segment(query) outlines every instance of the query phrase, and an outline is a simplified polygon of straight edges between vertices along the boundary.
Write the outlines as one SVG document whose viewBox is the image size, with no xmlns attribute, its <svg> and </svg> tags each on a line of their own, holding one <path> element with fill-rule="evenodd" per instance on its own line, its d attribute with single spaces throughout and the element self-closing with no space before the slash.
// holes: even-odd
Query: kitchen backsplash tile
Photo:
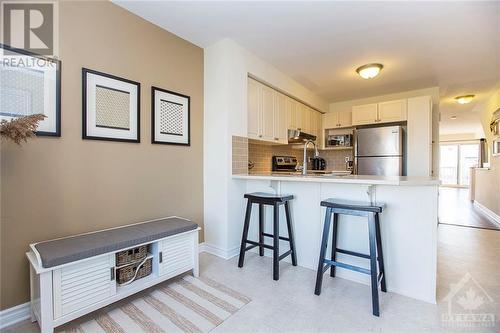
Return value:
<svg viewBox="0 0 500 333">
<path fill-rule="evenodd" d="M 303 155 L 303 149 L 294 148 L 290 145 L 268 145 L 252 140 L 248 140 L 248 160 L 253 163 L 253 167 L 249 172 L 268 172 L 272 171 L 272 156 L 279 155 L 293 156 L 297 158 L 299 164 L 302 165 Z M 345 161 L 345 157 L 349 157 L 352 161 L 353 157 L 353 150 L 320 150 L 320 156 L 326 160 L 326 170 L 346 170 Z M 313 153 L 310 149 L 308 156 Z"/>
<path fill-rule="evenodd" d="M 232 174 L 247 174 L 248 172 L 249 151 L 248 146 L 248 138 L 236 136 L 232 136 Z"/>
</svg>

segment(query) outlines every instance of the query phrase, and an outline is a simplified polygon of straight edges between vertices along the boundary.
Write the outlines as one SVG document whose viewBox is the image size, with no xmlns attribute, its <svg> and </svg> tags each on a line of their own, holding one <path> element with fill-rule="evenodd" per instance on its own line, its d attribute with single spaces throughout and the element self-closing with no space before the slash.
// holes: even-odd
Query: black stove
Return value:
<svg viewBox="0 0 500 333">
<path fill-rule="evenodd" d="M 278 172 L 281 171 L 291 172 L 296 171 L 297 163 L 297 158 L 292 156 L 273 156 L 272 159 L 272 171 Z"/>
</svg>

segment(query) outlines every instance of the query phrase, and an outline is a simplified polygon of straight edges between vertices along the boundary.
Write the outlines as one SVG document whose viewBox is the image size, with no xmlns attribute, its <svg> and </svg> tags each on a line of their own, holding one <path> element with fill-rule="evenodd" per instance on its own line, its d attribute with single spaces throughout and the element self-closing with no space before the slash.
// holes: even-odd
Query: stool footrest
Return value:
<svg viewBox="0 0 500 333">
<path fill-rule="evenodd" d="M 324 263 L 327 265 L 323 267 L 323 272 L 325 272 L 330 266 L 334 266 L 351 270 L 355 271 L 369 275 L 371 274 L 371 270 L 352 265 L 326 259 L 324 259 Z"/>
<path fill-rule="evenodd" d="M 360 258 L 370 259 L 370 256 L 366 254 L 356 252 L 343 249 L 337 248 L 336 249 L 337 252 L 353 256 L 362 257 Z"/>
<path fill-rule="evenodd" d="M 262 233 L 263 236 L 269 237 L 273 238 L 274 236 L 274 235 L 267 233 Z M 280 236 L 279 237 L 280 240 L 290 241 L 290 239 L 286 237 Z"/>
<path fill-rule="evenodd" d="M 245 251 L 248 251 L 258 246 L 256 245 L 249 245 L 251 246 L 247 246 L 245 249 Z"/>
<path fill-rule="evenodd" d="M 273 246 L 262 243 L 252 241 L 248 240 L 246 240 L 245 243 L 252 244 L 253 246 L 249 248 L 255 248 L 253 247 L 261 246 L 265 248 L 273 250 L 274 248 Z M 246 251 L 248 248 L 244 250 Z"/>
<path fill-rule="evenodd" d="M 288 250 L 288 251 L 279 256 L 279 259 L 278 260 L 280 261 L 292 253 L 292 250 Z"/>
</svg>

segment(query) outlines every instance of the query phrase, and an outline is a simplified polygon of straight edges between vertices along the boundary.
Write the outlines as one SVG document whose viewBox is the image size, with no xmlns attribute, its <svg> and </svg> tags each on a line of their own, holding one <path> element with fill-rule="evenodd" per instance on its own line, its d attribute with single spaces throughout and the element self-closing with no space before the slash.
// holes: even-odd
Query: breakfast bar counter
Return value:
<svg viewBox="0 0 500 333">
<path fill-rule="evenodd" d="M 319 205 L 321 201 L 330 198 L 386 204 L 386 208 L 380 215 L 382 242 L 388 291 L 432 303 L 436 302 L 437 229 L 438 219 L 438 180 L 431 177 L 395 177 L 352 175 L 321 175 L 313 174 L 305 176 L 294 173 L 252 173 L 232 176 L 232 182 L 243 192 L 263 192 L 294 195 L 294 199 L 290 202 L 295 238 L 298 265 L 309 269 L 316 270 L 318 262 L 325 209 Z M 339 220 L 339 232 L 338 247 L 356 252 L 369 253 L 369 245 L 367 240 L 368 228 L 366 222 L 362 218 L 354 216 L 341 216 Z M 338 267 L 337 276 L 369 285 L 369 277 Z M 363 258 L 347 256 L 339 253 L 337 259 L 348 264 L 369 268 L 369 261 Z M 270 233 L 272 224 L 272 209 L 267 209 L 265 213 L 266 221 L 265 231 Z M 253 214 L 249 236 L 257 238 L 257 214 Z M 242 224 L 244 215 L 233 214 L 231 219 Z M 286 230 L 284 214 L 280 219 L 280 230 Z M 280 242 L 280 249 L 285 252 L 288 248 L 287 242 Z M 245 204 L 243 197 L 233 200 Z M 271 255 L 271 251 L 266 251 L 266 255 Z"/>
</svg>

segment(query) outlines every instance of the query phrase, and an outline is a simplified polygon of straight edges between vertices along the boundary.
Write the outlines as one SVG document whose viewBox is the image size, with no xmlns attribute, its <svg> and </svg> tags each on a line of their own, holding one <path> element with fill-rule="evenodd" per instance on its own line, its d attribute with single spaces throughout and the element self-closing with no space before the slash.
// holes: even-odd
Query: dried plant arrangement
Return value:
<svg viewBox="0 0 500 333">
<path fill-rule="evenodd" d="M 8 121 L 4 119 L 0 123 L 0 137 L 10 140 L 14 142 L 19 145 L 21 145 L 22 141 L 27 142 L 29 138 L 34 137 L 39 122 L 43 120 L 46 116 L 42 114 L 36 114 L 22 117 Z"/>
</svg>

